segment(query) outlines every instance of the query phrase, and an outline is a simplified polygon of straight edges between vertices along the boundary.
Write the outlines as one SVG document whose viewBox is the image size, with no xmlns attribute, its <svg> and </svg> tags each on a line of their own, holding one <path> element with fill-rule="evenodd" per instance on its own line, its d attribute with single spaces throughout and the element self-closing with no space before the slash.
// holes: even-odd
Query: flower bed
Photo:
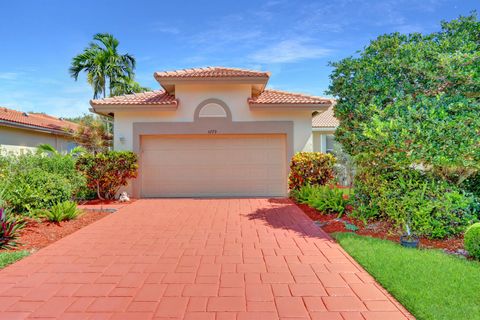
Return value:
<svg viewBox="0 0 480 320">
<path fill-rule="evenodd" d="M 79 216 L 74 220 L 64 221 L 58 223 L 54 223 L 46 221 L 40 221 L 32 219 L 28 219 L 25 227 L 19 232 L 19 236 L 16 241 L 18 244 L 13 250 L 0 250 L 0 252 L 17 251 L 24 250 L 35 251 L 44 247 L 62 238 L 67 236 L 80 229 L 98 220 L 103 218 L 109 214 L 108 212 L 91 212 L 87 211 Z"/>
<path fill-rule="evenodd" d="M 361 235 L 369 236 L 377 238 L 390 240 L 394 242 L 398 242 L 403 230 L 400 228 L 394 226 L 390 223 L 382 221 L 377 221 L 366 225 L 361 221 L 346 215 L 339 219 L 337 218 L 338 214 L 325 214 L 305 204 L 295 203 L 303 212 L 320 226 L 323 230 L 329 234 L 339 232 L 350 232 L 353 230 L 348 230 L 344 222 L 355 225 L 359 229 L 354 233 Z M 434 248 L 443 249 L 451 253 L 461 252 L 464 248 L 463 241 L 463 236 L 458 236 L 445 239 L 428 239 L 425 237 L 420 237 L 420 246 L 423 248 Z"/>
</svg>

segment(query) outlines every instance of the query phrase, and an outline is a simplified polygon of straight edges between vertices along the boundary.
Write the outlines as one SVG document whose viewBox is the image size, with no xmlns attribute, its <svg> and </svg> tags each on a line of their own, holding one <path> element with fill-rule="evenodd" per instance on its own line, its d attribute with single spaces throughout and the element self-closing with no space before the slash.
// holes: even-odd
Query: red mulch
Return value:
<svg viewBox="0 0 480 320">
<path fill-rule="evenodd" d="M 136 201 L 136 199 L 130 199 L 130 201 L 125 202 L 121 202 L 118 200 L 109 200 L 93 199 L 95 200 L 90 200 L 84 201 L 79 203 L 79 205 L 100 205 L 119 204 L 130 204 Z"/>
<path fill-rule="evenodd" d="M 336 221 L 337 215 L 335 214 L 325 214 L 304 204 L 295 203 L 307 216 L 308 216 L 314 221 L 319 221 L 322 223 L 327 223 L 321 228 L 328 233 L 343 232 L 352 232 L 347 230 L 343 221 L 353 224 L 360 229 L 354 233 L 361 235 L 368 236 L 382 239 L 386 239 L 391 241 L 398 242 L 400 237 L 403 232 L 399 228 L 394 226 L 390 223 L 381 221 L 371 223 L 369 228 L 361 221 L 345 215 L 341 217 L 342 221 Z M 431 248 L 446 249 L 450 251 L 454 251 L 464 248 L 463 241 L 463 236 L 438 240 L 433 240 L 421 237 L 420 240 L 420 247 L 425 248 Z"/>
<path fill-rule="evenodd" d="M 64 237 L 69 235 L 78 230 L 110 214 L 107 212 L 93 212 L 87 211 L 73 220 L 60 222 L 59 224 L 46 221 L 39 221 L 32 219 L 28 220 L 27 225 L 20 231 L 20 235 L 17 239 L 18 246 L 13 249 L 16 250 L 27 250 L 34 251 L 44 247 Z"/>
</svg>

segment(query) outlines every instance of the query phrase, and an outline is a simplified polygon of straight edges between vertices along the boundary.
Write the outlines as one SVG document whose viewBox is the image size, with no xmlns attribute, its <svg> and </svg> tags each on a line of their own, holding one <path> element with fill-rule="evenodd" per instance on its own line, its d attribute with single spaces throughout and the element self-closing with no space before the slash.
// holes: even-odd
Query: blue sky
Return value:
<svg viewBox="0 0 480 320">
<path fill-rule="evenodd" d="M 94 33 L 107 32 L 114 34 L 120 41 L 120 51 L 133 54 L 137 60 L 136 79 L 143 85 L 155 89 L 160 88 L 151 74 L 157 71 L 217 65 L 272 71 L 269 87 L 323 96 L 328 86 L 330 69 L 327 64 L 353 54 L 381 34 L 393 32 L 430 32 L 438 30 L 440 20 L 450 20 L 480 8 L 479 0 L 405 0 L 359 1 L 348 0 L 308 1 L 279 0 L 263 1 L 180 1 L 129 1 L 117 0 L 113 1 L 87 0 L 76 1 L 52 0 L 18 0 L 0 2 L 0 106 L 26 111 L 46 112 L 58 116 L 76 116 L 87 112 L 92 92 L 83 75 L 77 83 L 69 77 L 68 70 L 72 57 L 85 49 Z"/>
</svg>

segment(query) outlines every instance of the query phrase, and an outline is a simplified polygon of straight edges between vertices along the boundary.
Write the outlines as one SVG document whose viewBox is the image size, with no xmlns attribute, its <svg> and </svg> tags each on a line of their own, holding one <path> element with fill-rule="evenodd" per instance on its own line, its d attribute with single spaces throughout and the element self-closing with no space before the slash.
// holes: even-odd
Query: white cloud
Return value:
<svg viewBox="0 0 480 320">
<path fill-rule="evenodd" d="M 332 50 L 322 47 L 313 45 L 304 40 L 294 39 L 287 39 L 279 42 L 269 47 L 267 47 L 251 54 L 250 57 L 253 61 L 260 63 L 290 63 L 302 60 L 319 58 L 327 56 L 331 54 Z"/>
<path fill-rule="evenodd" d="M 0 72 L 0 80 L 15 80 L 21 77 L 23 73 L 19 72 Z"/>
<path fill-rule="evenodd" d="M 171 26 L 160 23 L 154 23 L 150 29 L 153 32 L 169 34 L 175 35 L 180 33 L 180 29 L 174 26 Z"/>
</svg>

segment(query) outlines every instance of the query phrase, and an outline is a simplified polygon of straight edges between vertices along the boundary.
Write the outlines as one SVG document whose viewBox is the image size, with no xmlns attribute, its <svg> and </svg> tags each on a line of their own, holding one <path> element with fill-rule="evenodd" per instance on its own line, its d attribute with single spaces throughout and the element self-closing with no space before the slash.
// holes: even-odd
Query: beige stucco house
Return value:
<svg viewBox="0 0 480 320">
<path fill-rule="evenodd" d="M 36 113 L 28 113 L 0 107 L 0 152 L 15 153 L 21 153 L 27 151 L 34 151 L 39 144 L 50 144 L 58 150 L 62 152 L 68 151 L 76 146 L 71 133 L 77 128 L 77 124 L 68 121 L 44 114 Z"/>
<path fill-rule="evenodd" d="M 332 106 L 331 99 L 266 89 L 270 74 L 266 72 L 218 67 L 211 67 L 167 72 L 156 72 L 154 76 L 161 86 L 162 90 L 102 99 L 91 101 L 92 111 L 97 113 L 114 117 L 114 150 L 131 150 L 139 154 L 139 177 L 129 186 L 128 191 L 135 197 L 190 197 L 273 196 L 285 196 L 287 191 L 288 163 L 293 154 L 299 151 L 312 151 L 314 147 L 312 131 L 312 111 L 323 112 Z"/>
</svg>

